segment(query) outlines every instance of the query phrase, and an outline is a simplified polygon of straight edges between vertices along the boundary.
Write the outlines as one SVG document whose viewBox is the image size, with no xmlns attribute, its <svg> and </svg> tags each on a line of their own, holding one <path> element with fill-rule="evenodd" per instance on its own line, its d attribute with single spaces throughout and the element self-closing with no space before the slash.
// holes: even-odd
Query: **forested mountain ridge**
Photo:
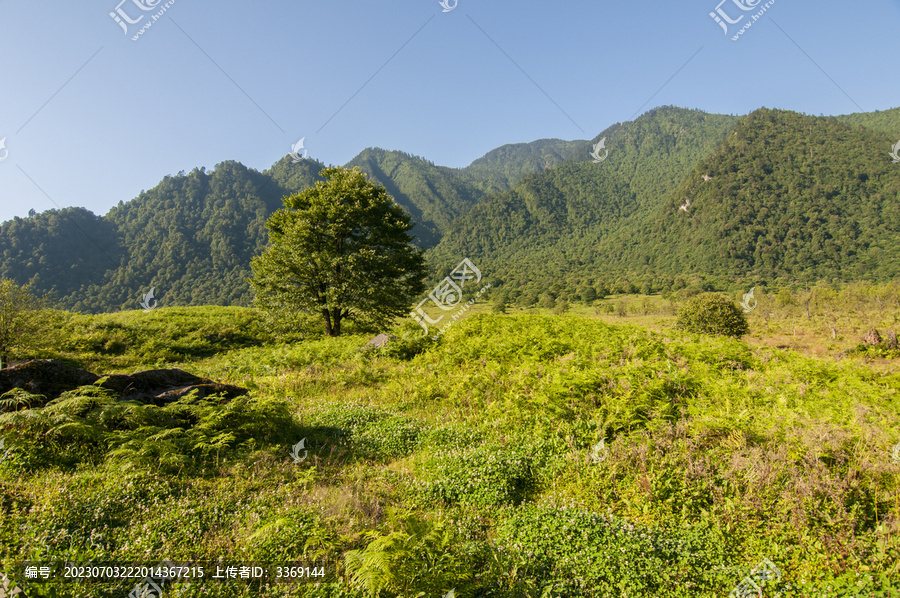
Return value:
<svg viewBox="0 0 900 598">
<path fill-rule="evenodd" d="M 281 206 L 283 197 L 314 185 L 324 164 L 309 158 L 296 162 L 288 155 L 261 173 L 233 161 L 225 161 L 209 172 L 204 168 L 164 178 L 157 186 L 111 209 L 104 217 L 81 208 L 50 210 L 25 219 L 17 218 L 0 225 L 0 275 L 22 284 L 33 283 L 36 290 L 71 310 L 93 312 L 135 308 L 142 295 L 153 288 L 161 305 L 249 305 L 253 299 L 246 279 L 251 276 L 250 261 L 269 242 L 265 222 Z M 384 185 L 418 223 L 412 232 L 424 248 L 436 244 L 450 223 L 485 194 L 459 169 L 436 166 L 422 159 L 402 153 L 369 148 L 347 166 L 357 165 L 378 183 Z"/>
<path fill-rule="evenodd" d="M 643 254 L 650 268 L 674 272 L 686 269 L 723 277 L 767 279 L 790 278 L 888 279 L 900 276 L 900 204 L 900 168 L 890 158 L 891 139 L 883 132 L 847 124 L 836 118 L 804 116 L 790 111 L 761 109 L 742 119 L 715 154 L 703 161 L 661 208 Z M 687 199 L 692 203 L 686 212 L 678 209 Z M 665 253 L 653 253 L 651 247 L 666 247 Z"/>
<path fill-rule="evenodd" d="M 667 147 L 668 157 L 647 158 L 639 151 L 629 154 L 628 137 L 646 144 L 654 128 L 667 119 L 640 119 L 605 132 L 610 153 L 603 163 L 562 164 L 535 178 L 527 178 L 508 192 L 489 198 L 460 220 L 432 254 L 444 267 L 462 252 L 506 284 L 506 295 L 570 297 L 576 288 L 666 290 L 690 275 L 704 279 L 709 287 L 721 287 L 738 280 L 767 282 L 826 279 L 888 279 L 900 276 L 900 205 L 900 166 L 891 162 L 888 134 L 830 117 L 811 117 L 788 111 L 761 109 L 720 129 L 725 135 L 711 153 L 679 151 L 677 137 L 669 133 L 648 144 L 648 152 Z M 669 112 L 671 126 L 685 113 Z"/>
<path fill-rule="evenodd" d="M 483 197 L 484 192 L 473 184 L 456 169 L 435 165 L 422 158 L 398 151 L 390 151 L 377 148 L 367 148 L 351 160 L 346 166 L 351 167 L 357 166 L 374 182 L 385 187 L 394 200 L 409 213 L 417 225 L 412 232 L 418 244 L 426 248 L 434 247 L 454 220 L 464 214 Z"/>
<path fill-rule="evenodd" d="M 900 110 L 823 118 L 764 108 L 742 118 L 661 106 L 632 121 L 611 126 L 590 141 L 547 139 L 499 147 L 464 168 L 446 168 L 403 152 L 367 148 L 350 162 L 386 188 L 414 218 L 417 243 L 427 248 L 436 278 L 466 256 L 474 260 L 503 293 L 566 296 L 586 287 L 661 290 L 693 275 L 725 281 L 739 278 L 896 277 L 899 210 L 900 166 L 890 162 L 893 122 L 900 126 Z M 262 173 L 231 161 L 165 178 L 156 187 L 100 217 L 78 207 L 50 211 L 0 224 L 0 276 L 33 285 L 68 309 L 94 312 L 136 308 L 143 293 L 154 287 L 161 305 L 251 304 L 249 260 L 267 244 L 266 218 L 282 205 L 281 198 L 314 185 L 324 164 L 308 158 L 297 162 L 286 156 Z M 605 138 L 606 159 L 596 164 L 589 153 L 597 141 Z"/>
<path fill-rule="evenodd" d="M 108 270 L 119 268 L 125 254 L 125 247 L 114 223 L 83 208 L 66 208 L 38 213 L 28 219 L 18 218 L 4 222 L 0 227 L 0 277 L 10 278 L 21 284 L 32 282 L 36 288 L 55 297 L 65 296 L 79 289 L 88 281 L 101 281 Z"/>
<path fill-rule="evenodd" d="M 223 162 L 210 172 L 198 168 L 186 175 L 167 177 L 158 185 L 132 201 L 113 208 L 104 218 L 116 228 L 126 252 L 118 268 L 108 271 L 103 279 L 89 281 L 74 300 L 73 309 L 88 311 L 105 311 L 115 307 L 132 307 L 141 293 L 155 287 L 157 298 L 169 304 L 248 304 L 252 299 L 246 280 L 251 274 L 249 260 L 269 241 L 265 223 L 270 213 L 280 207 L 285 190 L 269 177 L 235 162 Z M 310 180 L 317 168 L 311 164 L 302 166 Z"/>
<path fill-rule="evenodd" d="M 590 142 L 583 142 L 570 159 L 539 174 L 526 176 L 510 190 L 487 198 L 456 222 L 444 239 L 430 254 L 439 272 L 465 256 L 476 260 L 500 279 L 537 292 L 564 279 L 565 286 L 576 287 L 586 279 L 594 280 L 607 262 L 609 249 L 623 251 L 636 232 L 643 231 L 664 200 L 705 157 L 716 149 L 739 118 L 671 107 L 661 107 L 647 113 L 634 121 L 609 127 Z M 601 163 L 595 163 L 588 152 L 603 138 L 608 155 Z M 624 239 L 617 244 L 614 240 L 619 232 Z"/>
<path fill-rule="evenodd" d="M 474 161 L 461 171 L 477 186 L 488 193 L 496 193 L 509 188 L 527 175 L 538 173 L 563 161 L 577 159 L 577 155 L 585 146 L 586 140 L 541 139 L 528 143 L 509 144 L 496 148 Z"/>
<path fill-rule="evenodd" d="M 839 121 L 856 126 L 871 129 L 885 133 L 896 142 L 900 137 L 900 107 L 885 110 L 865 113 L 856 113 L 834 117 Z"/>
</svg>

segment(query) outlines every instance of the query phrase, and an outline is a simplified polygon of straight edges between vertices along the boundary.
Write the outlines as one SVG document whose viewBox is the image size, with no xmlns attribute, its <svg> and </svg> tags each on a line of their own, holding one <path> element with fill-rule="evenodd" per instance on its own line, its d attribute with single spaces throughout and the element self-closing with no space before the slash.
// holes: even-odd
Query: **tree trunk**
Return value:
<svg viewBox="0 0 900 598">
<path fill-rule="evenodd" d="M 0 354 L 0 370 L 8 368 L 7 367 L 8 363 L 8 359 L 7 355 L 3 354 Z"/>
<path fill-rule="evenodd" d="M 330 314 L 328 308 L 322 310 L 323 317 L 325 326 L 326 335 L 330 337 L 335 336 L 333 333 Z"/>
<path fill-rule="evenodd" d="M 322 311 L 327 336 L 332 337 L 339 336 L 341 331 L 341 320 L 344 319 L 340 309 L 335 309 L 333 313 L 325 307 Z"/>
</svg>

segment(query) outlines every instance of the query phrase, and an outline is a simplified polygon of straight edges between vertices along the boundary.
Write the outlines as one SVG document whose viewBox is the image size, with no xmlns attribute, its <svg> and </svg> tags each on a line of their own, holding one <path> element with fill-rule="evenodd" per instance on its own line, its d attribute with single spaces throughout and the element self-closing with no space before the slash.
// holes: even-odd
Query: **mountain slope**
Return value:
<svg viewBox="0 0 900 598">
<path fill-rule="evenodd" d="M 430 254 L 440 272 L 468 256 L 499 278 L 522 286 L 528 281 L 541 281 L 543 287 L 562 276 L 577 280 L 600 269 L 608 262 L 608 256 L 598 250 L 598 244 L 625 228 L 630 231 L 643 230 L 662 202 L 707 154 L 715 150 L 738 118 L 664 106 L 647 113 L 635 121 L 609 127 L 592 142 L 582 142 L 568 160 L 539 174 L 527 176 L 510 190 L 488 198 L 455 223 L 451 231 Z M 602 163 L 594 163 L 589 154 L 592 144 L 603 138 L 609 154 Z"/>
<path fill-rule="evenodd" d="M 589 162 L 587 144 L 579 154 L 581 162 L 567 162 L 523 180 L 509 191 L 487 199 L 460 220 L 431 255 L 440 273 L 467 256 L 514 292 L 559 294 L 560 289 L 597 284 L 623 290 L 636 286 L 659 290 L 670 288 L 677 277 L 701 277 L 718 287 L 738 278 L 764 280 L 891 278 L 900 275 L 900 261 L 895 257 L 900 246 L 900 168 L 889 159 L 890 138 L 882 131 L 900 113 L 857 115 L 853 119 L 812 117 L 786 111 L 762 109 L 739 119 L 664 107 L 603 131 L 609 155 L 600 165 Z"/>
<path fill-rule="evenodd" d="M 249 305 L 253 299 L 246 279 L 251 276 L 250 259 L 264 248 L 269 238 L 264 224 L 272 212 L 282 207 L 282 198 L 314 185 L 324 164 L 307 158 L 297 163 L 285 156 L 262 174 L 233 161 L 220 163 L 214 170 L 196 169 L 189 174 L 166 177 L 155 187 L 126 203 L 121 203 L 102 218 L 80 208 L 46 212 L 27 219 L 17 218 L 0 226 L 0 275 L 22 284 L 30 283 L 68 309 L 91 312 L 137 308 L 141 296 L 152 288 L 161 305 Z M 407 154 L 370 148 L 359 155 L 347 166 L 358 166 L 376 182 L 385 186 L 418 223 L 413 232 L 422 246 L 435 245 L 454 219 L 469 209 L 484 193 L 453 169 L 437 166 Z"/>
<path fill-rule="evenodd" d="M 834 117 L 839 121 L 856 126 L 862 127 L 885 133 L 893 140 L 900 139 L 900 107 L 886 110 L 867 113 L 856 113 L 848 115 L 843 115 Z"/>
<path fill-rule="evenodd" d="M 165 178 L 159 185 L 132 201 L 112 209 L 103 219 L 118 230 L 127 253 L 119 268 L 108 273 L 102 281 L 91 281 L 74 304 L 74 309 L 90 311 L 136 308 L 139 297 L 153 286 L 160 304 L 175 305 L 204 304 L 247 305 L 252 299 L 246 280 L 251 274 L 249 260 L 264 247 L 268 238 L 265 223 L 269 214 L 280 206 L 283 190 L 268 177 L 235 162 L 224 162 L 209 173 L 197 168 L 189 174 Z"/>
<path fill-rule="evenodd" d="M 351 167 L 358 166 L 372 181 L 385 187 L 401 207 L 411 214 L 416 225 L 412 232 L 420 246 L 428 248 L 435 246 L 454 220 L 465 213 L 483 197 L 484 193 L 474 185 L 463 179 L 457 170 L 435 165 L 423 159 L 401 152 L 368 147 L 345 166 Z"/>
<path fill-rule="evenodd" d="M 615 290 L 671 288 L 678 278 L 702 277 L 713 287 L 741 277 L 768 281 L 825 278 L 886 278 L 900 275 L 897 253 L 900 248 L 900 165 L 891 163 L 892 122 L 900 122 L 900 109 L 822 119 L 785 111 L 762 109 L 742 118 L 664 106 L 605 130 L 592 141 L 543 140 L 500 147 L 462 169 L 445 168 L 402 152 L 367 148 L 350 162 L 386 188 L 415 219 L 417 242 L 427 248 L 437 278 L 469 256 L 497 287 L 515 293 L 564 295 L 585 285 Z M 49 293 L 65 307 L 90 312 L 137 308 L 141 296 L 153 287 L 161 305 L 251 304 L 249 260 L 267 244 L 266 220 L 287 195 L 314 185 L 324 164 L 308 159 L 295 163 L 287 156 L 262 173 L 232 161 L 163 179 L 159 185 L 100 217 L 80 208 L 56 210 L 0 224 L 0 275 Z M 610 154 L 596 164 L 588 152 L 602 138 Z"/>
<path fill-rule="evenodd" d="M 573 158 L 576 152 L 582 149 L 586 141 L 582 140 L 569 141 L 558 139 L 542 139 L 527 143 L 508 144 L 494 149 L 472 163 L 461 171 L 472 183 L 488 193 L 502 192 L 515 184 L 526 175 L 538 173 L 559 163 Z"/>
<path fill-rule="evenodd" d="M 900 249 L 900 166 L 893 164 L 885 149 L 890 146 L 884 133 L 845 124 L 834 118 L 810 117 L 787 111 L 761 109 L 744 118 L 716 153 L 705 160 L 664 203 L 643 249 L 650 267 L 667 271 L 699 271 L 719 276 L 762 278 L 886 278 L 900 275 L 900 261 L 896 250 Z M 688 213 L 677 209 L 687 198 L 692 202 Z"/>
<path fill-rule="evenodd" d="M 16 218 L 0 225 L 0 278 L 9 278 L 20 284 L 33 283 L 36 289 L 54 299 L 59 299 L 80 290 L 85 281 L 102 279 L 106 272 L 118 268 L 125 258 L 126 250 L 115 224 L 82 208 L 66 208 L 61 210 L 49 210 L 26 219 Z"/>
</svg>

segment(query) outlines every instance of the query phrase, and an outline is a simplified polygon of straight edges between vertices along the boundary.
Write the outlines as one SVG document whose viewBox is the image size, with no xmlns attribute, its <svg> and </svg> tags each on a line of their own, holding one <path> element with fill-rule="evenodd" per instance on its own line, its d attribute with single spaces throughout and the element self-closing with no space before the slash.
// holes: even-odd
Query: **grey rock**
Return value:
<svg viewBox="0 0 900 598">
<path fill-rule="evenodd" d="M 391 340 L 397 338 L 396 336 L 388 333 L 383 333 L 378 335 L 372 339 L 367 343 L 367 347 L 376 348 L 380 348 L 387 344 Z"/>
</svg>

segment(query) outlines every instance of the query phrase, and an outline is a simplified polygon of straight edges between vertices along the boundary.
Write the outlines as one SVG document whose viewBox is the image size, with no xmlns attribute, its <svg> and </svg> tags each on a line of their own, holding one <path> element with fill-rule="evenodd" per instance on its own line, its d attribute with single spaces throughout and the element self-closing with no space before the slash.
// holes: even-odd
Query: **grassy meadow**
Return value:
<svg viewBox="0 0 900 598">
<path fill-rule="evenodd" d="M 360 350 L 372 334 L 271 336 L 257 310 L 246 308 L 167 308 L 92 316 L 60 314 L 61 341 L 43 354 L 103 375 L 170 366 L 249 389 L 249 397 L 228 401 L 186 399 L 162 408 L 118 402 L 98 387 L 83 387 L 38 410 L 24 391 L 4 396 L 0 432 L 10 452 L 0 464 L 0 560 L 7 571 L 22 559 L 154 563 L 161 561 L 304 562 L 324 567 L 325 580 L 284 586 L 206 580 L 168 584 L 166 597 L 442 597 L 453 588 L 457 597 L 672 597 L 725 597 L 765 558 L 783 573 L 762 586 L 765 597 L 900 597 L 900 467 L 890 452 L 900 440 L 898 352 L 858 346 L 867 329 L 896 330 L 900 293 L 896 285 L 861 285 L 756 295 L 760 306 L 748 315 L 752 332 L 741 340 L 687 334 L 673 328 L 679 297 L 615 296 L 557 311 L 509 307 L 504 315 L 481 302 L 435 342 L 409 321 L 392 331 L 399 337 L 380 350 Z M 13 577 L 27 596 L 126 597 L 136 582 L 37 584 Z M 295 464 L 290 448 L 304 437 L 309 457 Z"/>
</svg>

